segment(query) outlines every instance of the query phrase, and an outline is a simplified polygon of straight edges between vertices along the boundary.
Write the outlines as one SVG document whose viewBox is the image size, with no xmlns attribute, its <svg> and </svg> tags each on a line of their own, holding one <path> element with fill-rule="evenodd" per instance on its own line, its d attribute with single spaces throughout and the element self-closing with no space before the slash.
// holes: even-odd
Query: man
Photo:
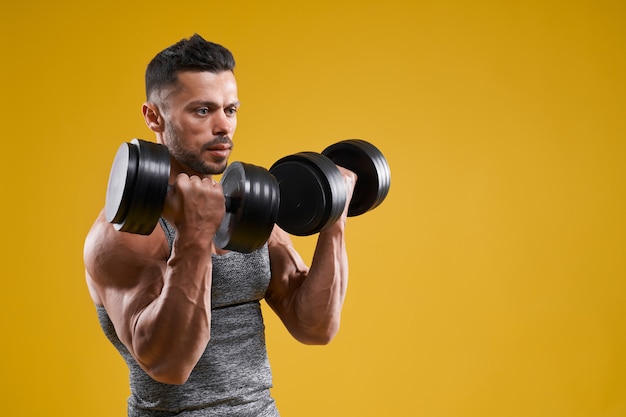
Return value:
<svg viewBox="0 0 626 417">
<path fill-rule="evenodd" d="M 259 300 L 264 299 L 296 339 L 306 344 L 327 344 L 338 330 L 347 283 L 348 266 L 344 237 L 347 210 L 339 220 L 320 233 L 311 266 L 307 267 L 293 247 L 288 234 L 276 226 L 264 247 L 250 254 L 222 251 L 214 246 L 213 238 L 224 215 L 225 203 L 221 187 L 211 176 L 224 172 L 232 148 L 239 104 L 232 55 L 228 50 L 194 35 L 162 51 L 148 65 L 146 73 L 147 102 L 141 107 L 146 124 L 155 133 L 156 141 L 168 147 L 171 155 L 171 189 L 168 193 L 159 226 L 148 236 L 118 232 L 100 213 L 86 239 L 84 254 L 88 287 L 105 334 L 120 352 L 129 367 L 131 392 L 128 404 L 128 416 L 278 416 L 278 411 L 270 395 L 271 375 L 265 345 L 264 329 Z M 351 197 L 355 181 L 354 173 L 341 169 Z"/>
</svg>

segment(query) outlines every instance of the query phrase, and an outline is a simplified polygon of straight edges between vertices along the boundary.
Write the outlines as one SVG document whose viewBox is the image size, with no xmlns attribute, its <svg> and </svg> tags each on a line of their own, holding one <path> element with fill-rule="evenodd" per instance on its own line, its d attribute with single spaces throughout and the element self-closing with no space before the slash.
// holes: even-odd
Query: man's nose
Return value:
<svg viewBox="0 0 626 417">
<path fill-rule="evenodd" d="M 230 135 L 233 130 L 233 121 L 225 113 L 220 111 L 221 112 L 216 112 L 214 117 L 213 134 L 217 136 L 220 135 Z"/>
</svg>

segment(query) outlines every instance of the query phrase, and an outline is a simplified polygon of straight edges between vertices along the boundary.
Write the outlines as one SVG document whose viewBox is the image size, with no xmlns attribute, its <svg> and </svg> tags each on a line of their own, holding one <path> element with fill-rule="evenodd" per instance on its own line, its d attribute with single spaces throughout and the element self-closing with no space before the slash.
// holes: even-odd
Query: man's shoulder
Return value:
<svg viewBox="0 0 626 417">
<path fill-rule="evenodd" d="M 100 281 L 105 277 L 116 277 L 115 271 L 127 269 L 141 268 L 151 264 L 166 262 L 169 255 L 169 246 L 163 231 L 158 227 L 149 235 L 141 235 L 119 231 L 105 219 L 105 217 L 101 212 L 86 236 L 83 253 L 85 266 L 88 273 L 94 281 Z"/>
</svg>

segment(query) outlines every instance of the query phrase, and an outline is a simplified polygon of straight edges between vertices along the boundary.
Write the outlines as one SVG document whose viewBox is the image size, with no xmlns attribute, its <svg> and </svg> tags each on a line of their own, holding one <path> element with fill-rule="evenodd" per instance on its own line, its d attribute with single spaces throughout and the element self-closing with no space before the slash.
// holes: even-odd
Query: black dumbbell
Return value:
<svg viewBox="0 0 626 417">
<path fill-rule="evenodd" d="M 107 220 L 112 223 L 117 230 L 144 235 L 151 234 L 158 222 L 162 212 L 169 184 L 170 168 L 170 157 L 168 149 L 163 145 L 134 138 L 130 143 L 122 143 L 117 152 L 110 173 L 106 196 L 105 213 Z M 214 238 L 214 242 L 219 248 L 241 252 L 251 252 L 261 247 L 267 241 L 276 221 L 280 202 L 278 184 L 274 176 L 264 168 L 255 165 L 238 162 L 232 162 L 224 172 L 221 181 L 226 203 L 226 213 Z"/>
<path fill-rule="evenodd" d="M 358 177 L 348 211 L 348 216 L 357 216 L 373 209 L 382 203 L 390 190 L 390 166 L 381 151 L 369 142 L 358 139 L 351 139 L 335 143 L 319 153 L 313 152 L 301 152 L 281 158 L 273 164 L 269 171 L 278 181 L 280 192 L 280 201 L 277 224 L 290 234 L 304 236 L 317 233 L 338 220 L 345 206 L 347 195 L 344 181 L 337 165 L 353 171 Z"/>
</svg>

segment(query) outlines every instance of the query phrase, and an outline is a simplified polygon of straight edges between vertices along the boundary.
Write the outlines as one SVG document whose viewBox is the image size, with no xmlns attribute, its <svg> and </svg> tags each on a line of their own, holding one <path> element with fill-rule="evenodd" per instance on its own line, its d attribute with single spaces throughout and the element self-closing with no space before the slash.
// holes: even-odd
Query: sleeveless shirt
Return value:
<svg viewBox="0 0 626 417">
<path fill-rule="evenodd" d="M 207 416 L 274 417 L 280 416 L 269 391 L 272 386 L 272 377 L 266 350 L 263 319 L 260 304 L 269 283 L 270 271 L 267 244 L 262 248 L 249 254 L 230 252 L 222 256 L 213 255 L 211 329 L 210 340 L 203 354 L 186 382 L 181 385 L 164 384 L 154 380 L 143 371 L 117 336 L 113 325 L 104 307 L 96 306 L 100 323 L 107 337 L 120 353 L 128 366 L 131 394 L 128 400 L 128 417 L 203 417 Z M 176 230 L 162 218 L 161 223 L 171 248 Z"/>
</svg>

